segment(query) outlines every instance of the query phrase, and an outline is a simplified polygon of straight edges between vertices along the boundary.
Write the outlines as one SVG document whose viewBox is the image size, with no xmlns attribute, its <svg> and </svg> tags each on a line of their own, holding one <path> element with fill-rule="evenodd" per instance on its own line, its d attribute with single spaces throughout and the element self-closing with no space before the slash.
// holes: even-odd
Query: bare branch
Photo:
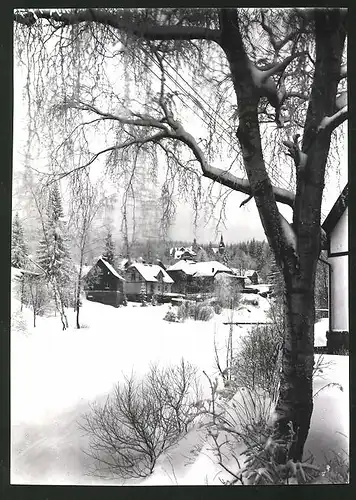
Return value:
<svg viewBox="0 0 356 500">
<path fill-rule="evenodd" d="M 137 113 L 131 113 L 131 116 L 137 117 L 138 120 L 123 116 L 115 115 L 111 113 L 104 112 L 100 110 L 94 106 L 88 103 L 81 101 L 73 101 L 66 102 L 65 107 L 71 108 L 83 111 L 87 111 L 92 112 L 106 119 L 110 119 L 128 125 L 132 125 L 142 127 L 152 127 L 161 129 L 169 133 L 166 127 L 161 121 L 157 120 L 150 116 Z"/>
<path fill-rule="evenodd" d="M 236 191 L 242 192 L 251 196 L 251 190 L 249 181 L 246 179 L 239 178 L 227 171 L 209 165 L 203 152 L 196 142 L 193 136 L 186 131 L 184 129 L 180 123 L 174 121 L 175 133 L 171 135 L 186 144 L 192 151 L 195 157 L 201 165 L 203 176 L 211 179 Z M 274 186 L 273 191 L 277 202 L 283 203 L 293 207 L 294 199 L 294 194 L 290 191 Z"/>
<path fill-rule="evenodd" d="M 261 12 L 261 25 L 268 35 L 270 42 L 276 53 L 277 53 L 290 41 L 296 36 L 296 33 L 292 31 L 286 35 L 283 39 L 278 41 L 275 36 L 271 27 L 266 24 L 265 15 L 263 9 Z"/>
<path fill-rule="evenodd" d="M 243 206 L 249 202 L 253 197 L 251 194 L 249 197 L 242 201 L 239 207 L 241 208 Z"/>
<path fill-rule="evenodd" d="M 32 26 L 40 19 L 45 19 L 49 21 L 54 21 L 64 26 L 78 24 L 86 22 L 95 22 L 99 24 L 107 25 L 129 34 L 149 40 L 187 40 L 200 39 L 216 41 L 220 38 L 220 31 L 203 27 L 183 26 L 178 25 L 168 26 L 156 26 L 152 24 L 144 23 L 135 23 L 124 17 L 117 14 L 111 13 L 103 9 L 85 9 L 76 12 L 72 11 L 63 12 L 44 10 L 35 10 L 31 12 L 25 12 L 17 11 L 14 15 L 14 22 L 28 26 Z"/>
<path fill-rule="evenodd" d="M 284 60 L 278 63 L 271 68 L 267 70 L 263 71 L 263 74 L 261 79 L 262 83 L 266 82 L 268 78 L 272 76 L 283 72 L 292 61 L 301 55 L 305 54 L 305 52 L 297 52 L 299 53 L 292 54 L 284 59 Z"/>
<path fill-rule="evenodd" d="M 332 116 L 327 116 L 323 118 L 318 128 L 318 132 L 330 133 L 331 132 L 344 122 L 344 121 L 348 119 L 348 108 L 349 107 L 345 106 L 342 108 Z"/>
<path fill-rule="evenodd" d="M 136 145 L 140 146 L 147 143 L 152 142 L 157 142 L 164 138 L 170 137 L 168 134 L 162 133 L 158 133 L 151 136 L 142 139 L 138 138 L 133 139 L 125 142 L 119 145 L 109 147 L 93 155 L 91 159 L 85 164 L 68 171 L 62 173 L 55 179 L 50 182 L 55 182 L 56 180 L 64 178 L 73 173 L 84 169 L 90 166 L 97 158 L 103 154 L 113 151 L 127 148 L 131 146 Z"/>
</svg>

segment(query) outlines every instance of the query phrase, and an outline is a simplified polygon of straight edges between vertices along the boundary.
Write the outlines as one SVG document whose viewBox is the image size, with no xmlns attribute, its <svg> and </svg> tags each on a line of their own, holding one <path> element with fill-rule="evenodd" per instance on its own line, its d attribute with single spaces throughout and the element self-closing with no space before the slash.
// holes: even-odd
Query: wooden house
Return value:
<svg viewBox="0 0 356 500">
<path fill-rule="evenodd" d="M 177 293 L 191 294 L 200 293 L 210 293 L 213 291 L 216 277 L 219 273 L 225 273 L 234 279 L 235 277 L 231 269 L 218 261 L 198 262 L 190 260 L 181 260 L 168 268 L 167 267 L 167 272 L 171 277 L 174 280 L 173 291 Z"/>
<path fill-rule="evenodd" d="M 99 302 L 117 307 L 124 302 L 123 301 L 125 290 L 125 278 L 118 273 L 109 262 L 107 262 L 104 258 L 100 257 L 96 263 L 84 277 L 84 282 L 85 284 L 84 289 L 86 293 L 86 298 L 92 301 Z"/>
<path fill-rule="evenodd" d="M 142 287 L 143 283 L 146 295 L 149 299 L 152 295 L 161 296 L 172 293 L 172 286 L 174 282 L 163 267 L 157 264 L 137 263 L 133 263 L 126 269 L 125 276 L 126 281 L 125 285 L 127 300 L 139 300 Z"/>
<path fill-rule="evenodd" d="M 196 258 L 197 254 L 194 250 L 192 246 L 188 247 L 174 247 L 170 249 L 170 255 L 173 259 L 177 260 L 184 259 L 192 259 Z"/>
<path fill-rule="evenodd" d="M 246 270 L 244 274 L 245 278 L 251 283 L 246 283 L 249 284 L 256 285 L 259 283 L 259 279 L 257 271 L 253 270 Z"/>
<path fill-rule="evenodd" d="M 337 353 L 339 349 L 344 347 L 348 348 L 349 342 L 349 277 L 348 254 L 348 185 L 346 185 L 322 225 L 327 237 L 326 249 L 328 256 L 327 260 L 329 269 L 329 329 L 327 333 L 327 348 L 329 353 Z"/>
</svg>

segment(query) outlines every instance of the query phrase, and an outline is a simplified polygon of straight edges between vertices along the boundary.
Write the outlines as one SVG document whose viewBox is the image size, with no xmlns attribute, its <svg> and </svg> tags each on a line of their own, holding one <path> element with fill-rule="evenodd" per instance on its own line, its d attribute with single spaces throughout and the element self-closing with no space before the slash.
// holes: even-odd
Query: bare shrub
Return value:
<svg viewBox="0 0 356 500">
<path fill-rule="evenodd" d="M 14 310 L 11 314 L 11 330 L 20 332 L 24 334 L 28 333 L 27 332 L 27 323 L 24 317 L 23 318 L 23 313 L 19 310 Z"/>
<path fill-rule="evenodd" d="M 203 302 L 199 303 L 191 301 L 185 301 L 179 306 L 177 315 L 180 320 L 182 320 L 190 318 L 196 320 L 205 321 L 209 321 L 214 315 L 214 311 L 213 307 L 208 304 L 207 302 Z"/>
<path fill-rule="evenodd" d="M 238 355 L 234 358 L 232 369 L 232 378 L 237 386 L 242 386 L 252 390 L 257 390 L 261 389 L 265 391 L 274 402 L 277 399 L 280 376 L 283 339 L 278 328 L 273 324 L 271 325 L 261 325 L 252 327 L 249 333 L 240 340 L 240 347 Z"/>
<path fill-rule="evenodd" d="M 117 385 L 112 396 L 108 398 L 104 406 L 92 405 L 91 411 L 83 416 L 83 423 L 79 427 L 89 435 L 89 449 L 86 453 L 94 459 L 97 465 L 92 472 L 98 476 L 106 472 L 113 473 L 124 479 L 145 477 L 152 473 L 159 456 L 178 442 L 181 437 L 185 435 L 198 413 L 197 401 L 200 397 L 200 387 L 197 381 L 197 369 L 182 359 L 179 365 L 162 369 L 156 365 L 152 365 L 147 375 L 140 381 L 132 375 L 121 384 Z"/>
</svg>

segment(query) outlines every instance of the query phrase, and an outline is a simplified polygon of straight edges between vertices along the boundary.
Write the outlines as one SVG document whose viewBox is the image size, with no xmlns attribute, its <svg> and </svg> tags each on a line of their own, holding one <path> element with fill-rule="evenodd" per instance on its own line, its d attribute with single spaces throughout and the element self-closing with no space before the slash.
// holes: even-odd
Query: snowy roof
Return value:
<svg viewBox="0 0 356 500">
<path fill-rule="evenodd" d="M 253 270 L 246 270 L 244 276 L 247 277 L 253 276 L 256 272 L 257 275 L 257 271 Z"/>
<path fill-rule="evenodd" d="M 124 268 L 127 263 L 128 265 L 129 260 L 128 258 L 124 258 L 120 260 L 119 264 L 118 264 L 120 268 Z"/>
<path fill-rule="evenodd" d="M 180 260 L 171 266 L 167 268 L 167 271 L 182 271 L 186 273 L 184 274 L 193 275 L 196 271 L 196 267 L 195 269 L 196 262 L 189 260 Z"/>
<path fill-rule="evenodd" d="M 161 266 L 153 264 L 134 263 L 128 268 L 135 267 L 144 279 L 149 282 L 158 282 L 157 277 L 161 271 L 163 277 L 163 283 L 174 283 L 173 280 Z"/>
<path fill-rule="evenodd" d="M 192 245 L 191 247 L 174 247 L 170 249 L 170 255 L 174 257 L 172 258 L 179 259 L 180 259 L 182 255 L 186 253 L 193 257 L 197 255 L 195 251 L 193 251 Z"/>
<path fill-rule="evenodd" d="M 221 263 L 217 261 L 209 261 L 207 262 L 200 262 L 196 263 L 196 271 L 194 275 L 196 277 L 201 277 L 214 276 L 218 272 L 223 272 L 230 273 L 232 272 L 230 268 Z"/>
<path fill-rule="evenodd" d="M 236 268 L 231 268 L 231 269 L 236 276 L 237 277 L 242 278 L 244 278 L 247 277 L 242 274 L 239 273 L 241 272 L 240 269 Z"/>
<path fill-rule="evenodd" d="M 334 229 L 339 219 L 346 209 L 348 205 L 348 182 L 336 201 L 322 225 L 322 229 L 328 234 Z"/>
<path fill-rule="evenodd" d="M 104 258 L 100 257 L 99 260 L 101 260 L 103 263 L 112 274 L 119 279 L 123 281 L 125 281 L 125 279 L 120 275 L 117 272 L 110 263 L 105 260 Z"/>
<path fill-rule="evenodd" d="M 25 274 L 35 276 L 41 276 L 42 273 L 36 272 L 31 271 L 26 269 L 20 268 L 11 267 L 11 279 L 20 278 Z"/>
<path fill-rule="evenodd" d="M 179 270 L 185 272 L 185 274 L 197 277 L 201 277 L 214 276 L 218 272 L 224 272 L 231 273 L 231 269 L 217 261 L 200 262 L 188 261 L 181 260 L 168 268 L 167 271 L 177 271 Z"/>
<path fill-rule="evenodd" d="M 92 266 L 83 265 L 82 268 L 82 277 L 83 277 L 91 270 Z M 75 268 L 78 273 L 80 269 L 80 265 L 76 264 L 75 267 Z"/>
</svg>

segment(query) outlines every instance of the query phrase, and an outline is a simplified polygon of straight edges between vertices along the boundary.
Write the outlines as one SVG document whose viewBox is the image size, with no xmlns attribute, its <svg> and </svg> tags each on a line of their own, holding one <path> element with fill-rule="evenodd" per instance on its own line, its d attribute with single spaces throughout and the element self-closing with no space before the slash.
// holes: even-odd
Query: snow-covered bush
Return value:
<svg viewBox="0 0 356 500">
<path fill-rule="evenodd" d="M 211 306 L 202 304 L 198 304 L 197 307 L 197 318 L 195 319 L 202 321 L 209 321 L 214 315 L 214 310 Z"/>
<path fill-rule="evenodd" d="M 212 306 L 211 306 L 206 302 L 201 302 L 201 303 L 190 301 L 185 301 L 179 306 L 177 315 L 180 320 L 184 320 L 190 318 L 196 320 L 204 321 L 208 321 L 212 318 L 214 314 L 214 310 Z"/>
<path fill-rule="evenodd" d="M 98 463 L 96 473 L 107 471 L 116 474 L 122 478 L 140 478 L 151 474 L 160 455 L 177 443 L 179 439 L 187 433 L 198 412 L 198 402 L 200 398 L 200 387 L 197 380 L 197 369 L 182 359 L 179 365 L 162 369 L 153 364 L 143 380 L 137 380 L 133 375 L 115 388 L 114 393 L 103 406 L 92 405 L 90 412 L 84 415 L 80 428 L 89 435 L 89 448 L 87 452 Z"/>
<path fill-rule="evenodd" d="M 167 311 L 167 312 L 163 319 L 166 321 L 171 322 L 179 322 L 180 320 L 176 312 L 171 308 Z"/>
<path fill-rule="evenodd" d="M 243 305 L 249 305 L 258 306 L 259 304 L 258 294 L 246 294 L 241 297 L 240 303 Z"/>
<path fill-rule="evenodd" d="M 27 324 L 26 320 L 23 316 L 23 314 L 20 310 L 16 310 L 12 312 L 11 317 L 11 331 L 17 331 L 26 334 L 27 332 Z"/>
</svg>

